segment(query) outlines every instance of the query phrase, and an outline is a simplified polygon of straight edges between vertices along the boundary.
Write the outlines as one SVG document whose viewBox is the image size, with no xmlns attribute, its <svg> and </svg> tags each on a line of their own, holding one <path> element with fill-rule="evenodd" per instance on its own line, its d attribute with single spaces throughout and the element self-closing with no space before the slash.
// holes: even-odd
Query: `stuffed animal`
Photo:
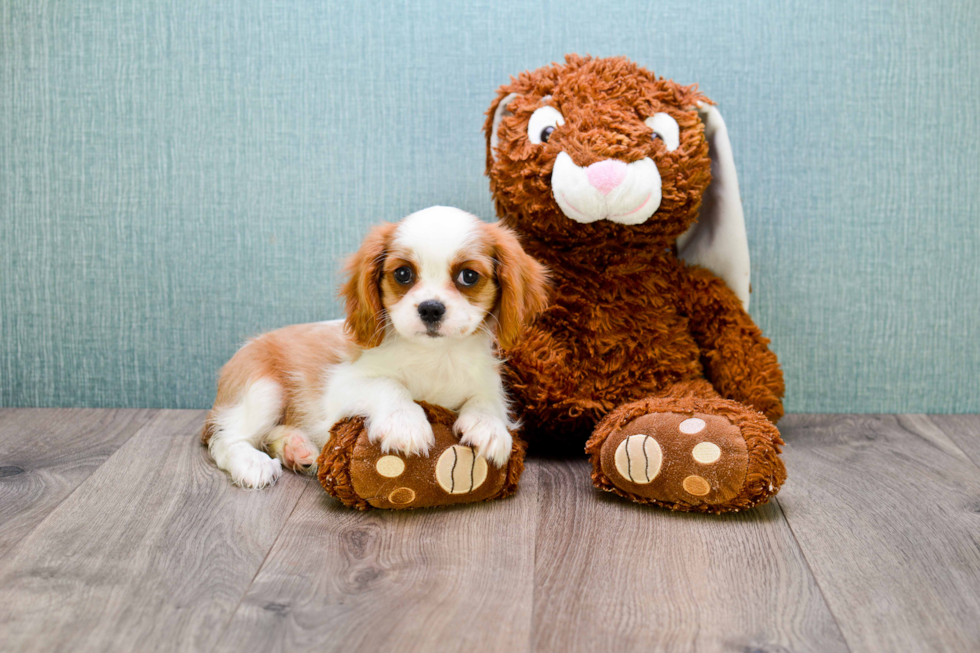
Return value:
<svg viewBox="0 0 980 653">
<path fill-rule="evenodd" d="M 510 457 L 503 467 L 491 465 L 470 447 L 461 444 L 452 429 L 458 415 L 444 408 L 419 402 L 433 428 L 435 443 L 428 456 L 398 456 L 384 454 L 379 444 L 370 442 L 362 418 L 347 418 L 333 426 L 330 439 L 324 446 L 317 462 L 317 475 L 325 490 L 346 505 L 363 510 L 372 508 L 405 509 L 442 506 L 504 498 L 514 492 L 523 469 L 525 444 L 515 432 Z"/>
<path fill-rule="evenodd" d="M 676 510 L 720 513 L 753 507 L 777 493 L 787 474 L 778 454 L 783 443 L 774 424 L 781 416 L 784 385 L 778 361 L 747 312 L 750 292 L 749 257 L 738 185 L 726 127 L 716 107 L 696 89 L 662 79 L 624 58 L 597 59 L 569 55 L 566 62 L 524 73 L 500 89 L 486 117 L 487 171 L 500 220 L 518 233 L 526 250 L 550 268 L 555 287 L 551 304 L 506 353 L 508 386 L 526 438 L 540 451 L 585 450 L 591 456 L 593 484 L 633 500 Z M 360 418 L 339 422 L 319 459 L 319 479 L 328 492 L 355 508 L 415 508 L 494 499 L 514 492 L 523 466 L 525 443 L 515 435 L 511 459 L 504 468 L 489 467 L 452 434 L 453 413 L 423 404 L 438 440 L 429 458 L 394 459 L 370 444 Z"/>
<path fill-rule="evenodd" d="M 767 501 L 785 481 L 785 468 L 779 457 L 782 440 L 774 424 L 781 416 L 784 385 L 779 363 L 749 315 L 749 257 L 740 197 L 727 130 L 718 111 L 696 88 L 668 81 L 624 58 L 597 59 L 569 55 L 565 62 L 523 73 L 499 90 L 486 118 L 487 172 L 499 219 L 518 233 L 526 250 L 550 269 L 555 288 L 551 305 L 507 352 L 510 392 L 532 451 L 587 447 L 594 485 L 638 502 L 679 510 L 717 513 L 748 508 Z"/>
</svg>

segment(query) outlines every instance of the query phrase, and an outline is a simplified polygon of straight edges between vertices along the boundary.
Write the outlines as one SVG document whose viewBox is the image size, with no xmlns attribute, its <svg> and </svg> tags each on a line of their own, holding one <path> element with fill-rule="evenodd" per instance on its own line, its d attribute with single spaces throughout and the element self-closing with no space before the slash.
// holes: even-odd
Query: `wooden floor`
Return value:
<svg viewBox="0 0 980 653">
<path fill-rule="evenodd" d="M 289 473 L 271 490 L 247 491 L 236 488 L 210 463 L 196 437 L 205 413 L 198 411 L 0 409 L 0 651 L 501 651 L 506 653 L 561 651 L 980 651 L 980 416 L 789 416 L 782 422 L 789 479 L 777 500 L 756 510 L 722 517 L 676 514 L 634 505 L 591 488 L 586 461 L 530 460 L 517 497 L 492 503 L 416 512 L 355 512 L 331 500 L 314 480 Z"/>
</svg>

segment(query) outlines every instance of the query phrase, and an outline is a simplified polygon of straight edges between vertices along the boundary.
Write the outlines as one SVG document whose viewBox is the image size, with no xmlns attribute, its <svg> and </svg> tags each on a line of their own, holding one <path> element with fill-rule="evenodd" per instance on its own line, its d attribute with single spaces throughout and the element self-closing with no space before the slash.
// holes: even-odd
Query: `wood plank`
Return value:
<svg viewBox="0 0 980 653">
<path fill-rule="evenodd" d="M 19 542 L 152 417 L 154 411 L 140 410 L 61 409 L 2 409 L 0 413 L 0 559 Z"/>
<path fill-rule="evenodd" d="M 980 467 L 980 415 L 970 414 L 960 414 L 956 415 L 932 415 L 927 418 L 933 423 L 952 441 L 957 445 L 974 464 Z"/>
<path fill-rule="evenodd" d="M 0 626 L 6 649 L 21 651 L 154 651 L 210 649 L 250 583 L 301 494 L 314 480 L 287 473 L 275 488 L 251 492 L 234 487 L 206 456 L 197 438 L 204 411 L 161 411 L 55 510 L 0 563 Z"/>
<path fill-rule="evenodd" d="M 540 510 L 538 520 L 532 651 L 783 651 L 844 651 L 848 650 L 776 503 L 724 517 L 676 513 L 634 504 L 592 488 L 588 461 L 545 461 L 539 469 Z"/>
<path fill-rule="evenodd" d="M 532 609 L 534 526 L 537 507 L 534 467 L 527 468 L 516 496 L 499 501 L 437 509 L 399 512 L 375 511 L 364 513 L 345 508 L 319 490 L 306 493 L 227 629 L 217 651 L 422 651 L 495 651 L 513 653 L 527 650 Z"/>
<path fill-rule="evenodd" d="M 793 415 L 780 424 L 789 446 L 785 449 L 789 478 L 780 495 L 780 504 L 851 649 L 857 651 L 980 651 L 980 519 L 980 475 L 975 465 L 927 419 L 920 416 L 865 416 Z"/>
</svg>

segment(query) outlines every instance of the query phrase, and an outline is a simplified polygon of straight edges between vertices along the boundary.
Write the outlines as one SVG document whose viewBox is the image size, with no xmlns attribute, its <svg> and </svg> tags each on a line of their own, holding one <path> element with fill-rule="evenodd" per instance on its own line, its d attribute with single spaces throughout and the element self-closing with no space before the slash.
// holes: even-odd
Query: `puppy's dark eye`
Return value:
<svg viewBox="0 0 980 653">
<path fill-rule="evenodd" d="M 396 269 L 393 274 L 395 281 L 400 284 L 405 285 L 410 283 L 413 281 L 414 275 L 412 269 L 407 266 L 403 266 Z"/>
<path fill-rule="evenodd" d="M 542 129 L 540 136 L 540 141 L 545 144 L 550 138 L 551 134 L 555 131 L 555 128 L 551 126 L 547 126 Z"/>
<path fill-rule="evenodd" d="M 458 274 L 457 281 L 460 285 L 468 287 L 476 284 L 480 277 L 478 273 L 470 269 L 464 269 Z"/>
</svg>

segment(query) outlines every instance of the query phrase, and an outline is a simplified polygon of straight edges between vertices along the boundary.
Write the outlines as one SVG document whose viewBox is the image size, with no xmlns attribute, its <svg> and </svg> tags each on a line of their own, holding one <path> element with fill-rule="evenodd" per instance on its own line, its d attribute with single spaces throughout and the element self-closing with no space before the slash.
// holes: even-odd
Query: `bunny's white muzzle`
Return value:
<svg viewBox="0 0 980 653">
<path fill-rule="evenodd" d="M 661 177 L 654 161 L 649 157 L 628 164 L 614 159 L 603 160 L 584 168 L 575 164 L 567 153 L 561 151 L 555 161 L 551 182 L 553 194 L 559 206 L 567 217 L 579 223 L 589 223 L 604 219 L 623 224 L 632 225 L 643 223 L 655 213 L 661 202 Z"/>
</svg>

